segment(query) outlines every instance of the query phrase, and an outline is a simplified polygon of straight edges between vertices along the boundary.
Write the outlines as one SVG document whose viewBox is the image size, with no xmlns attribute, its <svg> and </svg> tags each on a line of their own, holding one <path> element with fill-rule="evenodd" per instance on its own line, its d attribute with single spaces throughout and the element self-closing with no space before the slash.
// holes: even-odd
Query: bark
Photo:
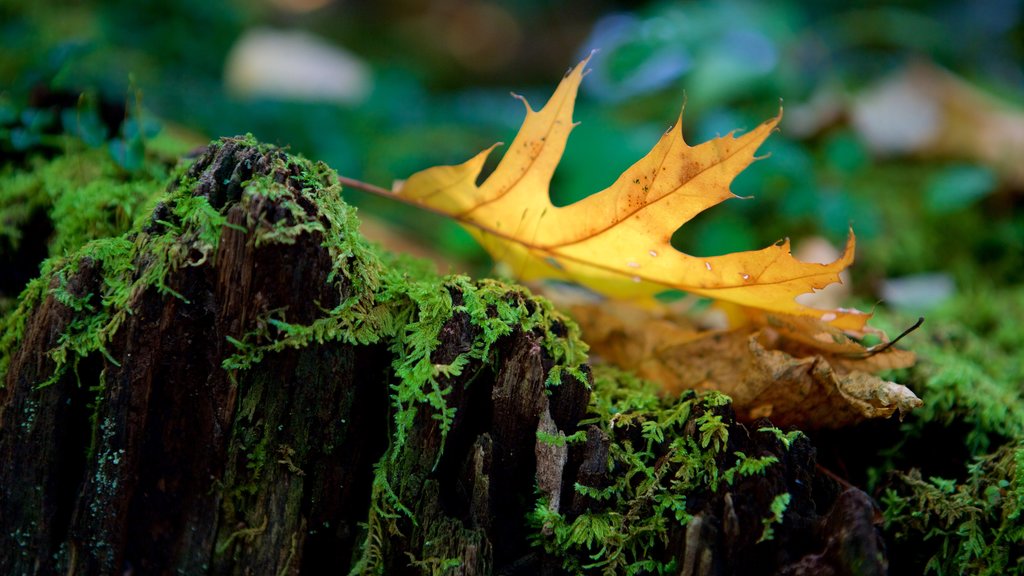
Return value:
<svg viewBox="0 0 1024 576">
<path fill-rule="evenodd" d="M 559 574 L 561 561 L 529 543 L 534 534 L 526 519 L 540 492 L 569 519 L 602 505 L 574 492 L 576 482 L 595 487 L 610 482 L 606 461 L 611 440 L 591 425 L 584 443 L 558 447 L 538 442 L 537 431 L 572 434 L 587 414 L 590 388 L 569 377 L 553 389 L 544 384 L 555 362 L 544 348 L 544 334 L 517 328 L 497 342 L 492 361 L 480 361 L 445 381 L 455 416 L 446 436 L 429 409 L 418 410 L 405 443 L 395 446 L 392 353 L 383 343 L 362 345 L 333 341 L 266 354 L 255 368 L 230 373 L 221 364 L 235 350 L 227 337 L 240 338 L 272 310 L 287 309 L 289 322 L 309 324 L 356 287 L 328 282 L 333 263 L 321 232 L 303 233 L 292 243 L 253 243 L 254 226 L 288 217 L 275 202 L 239 204 L 245 180 L 266 173 L 301 198 L 301 174 L 282 154 L 228 139 L 197 160 L 185 178 L 229 219 L 214 255 L 198 265 L 177 268 L 165 281 L 181 298 L 150 288 L 138 297 L 104 353 L 91 353 L 51 386 L 38 387 L 54 370 L 50 351 L 75 319 L 75 312 L 50 294 L 33 310 L 0 392 L 0 573 L 9 574 L 306 574 L 368 570 L 389 574 Z M 857 490 L 844 493 L 814 472 L 814 450 L 805 439 L 796 452 L 755 434 L 742 448 L 777 453 L 783 464 L 778 471 L 731 490 L 694 498 L 694 520 L 676 532 L 664 557 L 676 557 L 682 574 L 784 573 L 883 573 L 884 552 L 874 526 L 871 500 Z M 793 493 L 792 511 L 775 545 L 756 547 L 759 519 L 748 504 L 780 490 Z M 472 346 L 481 328 L 458 311 L 445 324 L 432 361 L 444 365 Z M 102 269 L 86 260 L 69 280 L 68 290 L 82 297 L 100 292 Z M 746 429 L 730 420 L 733 438 L 745 437 Z"/>
</svg>

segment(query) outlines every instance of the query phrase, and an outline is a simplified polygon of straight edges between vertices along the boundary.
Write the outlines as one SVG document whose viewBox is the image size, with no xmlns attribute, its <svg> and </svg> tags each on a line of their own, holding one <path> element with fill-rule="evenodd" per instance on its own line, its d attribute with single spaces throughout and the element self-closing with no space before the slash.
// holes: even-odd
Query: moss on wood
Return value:
<svg viewBox="0 0 1024 576">
<path fill-rule="evenodd" d="M 882 571 L 886 561 L 869 496 L 843 487 L 815 469 L 815 445 L 852 454 L 875 451 L 856 471 L 883 502 L 887 536 L 912 551 L 891 556 L 900 571 L 1020 573 L 1024 416 L 1020 393 L 1023 302 L 1019 289 L 965 300 L 936 319 L 919 366 L 903 374 L 927 404 L 903 424 L 891 422 L 828 437 L 735 422 L 727 397 L 715 393 L 666 398 L 652 384 L 604 367 L 591 376 L 575 324 L 514 283 L 433 274 L 424 263 L 380 251 L 359 235 L 355 209 L 345 203 L 331 168 L 242 137 L 215 141 L 202 155 L 173 169 L 164 161 L 130 175 L 99 150 L 83 148 L 0 173 L 4 251 L 23 251 L 30 231 L 49 229 L 39 276 L 20 284 L 16 306 L 4 305 L 0 343 L 0 452 L 9 464 L 0 471 L 5 527 L 0 564 L 14 573 L 182 570 L 189 573 L 243 573 L 249 567 L 294 574 L 327 564 L 355 573 L 478 574 L 515 570 L 543 573 L 815 573 L 826 570 Z M 930 455 L 943 450 L 952 455 L 944 466 Z"/>
</svg>

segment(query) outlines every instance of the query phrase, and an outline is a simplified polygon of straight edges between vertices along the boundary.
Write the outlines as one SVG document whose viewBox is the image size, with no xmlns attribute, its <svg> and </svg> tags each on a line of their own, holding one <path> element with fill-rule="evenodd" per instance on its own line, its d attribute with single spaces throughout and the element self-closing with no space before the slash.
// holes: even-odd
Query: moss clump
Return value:
<svg viewBox="0 0 1024 576">
<path fill-rule="evenodd" d="M 210 208 L 204 199 L 178 194 L 165 199 L 169 221 L 160 221 L 167 228 L 158 234 L 141 230 L 146 217 L 134 217 L 131 230 L 122 230 L 129 214 L 141 211 L 143 205 L 152 205 L 162 189 L 162 182 L 144 180 L 130 184 L 115 184 L 97 174 L 98 180 L 80 183 L 75 180 L 59 180 L 57 174 L 66 174 L 60 166 L 87 161 L 93 155 L 87 151 L 83 157 L 69 155 L 43 166 L 37 186 L 46 186 L 48 174 L 65 187 L 52 200 L 50 211 L 54 218 L 67 217 L 55 225 L 56 232 L 50 240 L 51 257 L 42 263 L 40 276 L 30 281 L 20 296 L 18 306 L 3 318 L 4 335 L 0 342 L 0 379 L 5 375 L 12 354 L 20 343 L 29 314 L 49 294 L 72 311 L 72 319 L 60 338 L 59 345 L 47 353 L 54 362 L 52 376 L 38 385 L 48 385 L 60 379 L 67 369 L 93 352 L 100 352 L 116 365 L 119 361 L 108 354 L 106 346 L 131 310 L 131 306 L 143 291 L 153 288 L 170 295 L 178 294 L 163 281 L 170 271 L 194 263 L 197 255 L 207 255 L 214 249 L 224 217 Z M 115 190 L 108 200 L 122 208 L 113 212 L 99 211 L 112 216 L 91 223 L 89 214 L 95 214 L 94 207 L 77 207 L 78 202 L 89 202 L 92 196 L 102 197 L 103 190 Z M 82 268 L 94 270 L 101 280 L 99 290 L 88 290 L 79 279 Z M 19 191 L 27 193 L 35 188 L 27 185 Z M 90 194 L 78 195 L 77 190 L 92 190 Z"/>
<path fill-rule="evenodd" d="M 925 401 L 924 407 L 914 412 L 901 427 L 898 442 L 888 450 L 886 461 L 871 472 L 879 479 L 887 531 L 897 547 L 906 553 L 894 568 L 938 574 L 1024 574 L 1024 532 L 1021 511 L 1024 507 L 1024 395 L 1021 390 L 1024 368 L 1020 352 L 1024 346 L 1024 289 L 1016 287 L 964 294 L 928 317 L 927 338 L 918 338 L 914 346 L 921 361 L 902 376 Z"/>
<path fill-rule="evenodd" d="M 729 397 L 713 392 L 699 395 L 690 391 L 677 398 L 665 397 L 654 384 L 608 367 L 596 367 L 594 389 L 590 410 L 592 417 L 580 424 L 592 424 L 608 442 L 606 468 L 594 484 L 576 483 L 576 500 L 584 510 L 573 517 L 552 510 L 547 501 L 541 498 L 529 520 L 536 530 L 534 543 L 561 561 L 563 569 L 570 573 L 635 574 L 676 574 L 682 569 L 678 561 L 682 535 L 691 521 L 724 486 L 726 493 L 737 488 L 744 480 L 764 476 L 770 468 L 779 468 L 780 457 L 756 447 L 746 448 L 749 438 L 731 438 L 733 432 L 747 430 L 734 424 Z M 771 527 L 781 523 L 790 495 L 784 490 L 755 505 L 771 522 L 766 522 L 762 541 L 772 539 Z M 767 426 L 756 431 L 764 440 L 784 452 L 802 435 Z M 564 439 L 572 444 L 587 441 L 587 435 L 581 432 Z"/>
<path fill-rule="evenodd" d="M 155 194 L 168 176 L 168 168 L 156 163 L 150 164 L 151 170 L 141 174 L 130 173 L 119 167 L 104 149 L 82 149 L 48 160 L 36 159 L 28 168 L 14 169 L 8 167 L 3 175 L 3 184 L 0 188 L 0 219 L 4 224 L 1 235 L 5 250 L 15 251 L 20 248 L 22 228 L 36 210 L 45 212 L 54 229 L 48 244 L 49 256 L 60 256 L 92 239 L 115 236 L 127 231 L 139 216 L 149 215 Z"/>
<path fill-rule="evenodd" d="M 1019 384 L 1024 380 L 1024 365 L 1020 353 L 1024 346 L 1024 288 L 1016 287 L 964 294 L 929 316 L 927 338 L 920 338 L 914 346 L 922 361 L 910 371 L 907 380 L 929 399 L 904 429 L 913 437 L 928 425 L 960 423 L 968 427 L 962 441 L 972 455 L 982 455 L 1010 439 L 1024 440 L 1024 397 Z"/>
<path fill-rule="evenodd" d="M 1019 574 L 1024 572 L 1024 443 L 1004 445 L 993 453 L 978 458 L 967 467 L 967 477 L 960 481 L 935 477 L 925 479 L 917 469 L 897 474 L 883 494 L 882 501 L 885 508 L 886 528 L 898 543 L 912 545 L 919 553 L 916 562 L 924 562 L 925 573 L 990 575 Z"/>
<path fill-rule="evenodd" d="M 0 166 L 0 263 L 6 271 L 0 286 L 0 315 L 15 304 L 14 298 L 39 271 L 38 267 L 43 259 L 64 256 L 91 240 L 118 236 L 128 231 L 137 220 L 148 215 L 170 171 L 164 163 L 152 162 L 146 172 L 132 174 L 119 167 L 104 149 L 86 147 L 69 139 L 69 149 L 66 154 L 50 159 L 35 157 L 24 167 Z"/>
<path fill-rule="evenodd" d="M 152 154 L 140 170 L 130 171 L 120 164 L 105 146 L 91 145 L 71 133 L 52 137 L 65 152 L 53 158 L 43 154 L 46 150 L 28 150 L 29 156 L 23 164 L 10 163 L 0 166 L 0 265 L 5 271 L 0 286 L 0 384 L 18 342 L 22 339 L 28 311 L 38 305 L 49 288 L 48 281 L 56 275 L 62 279 L 55 295 L 75 310 L 89 309 L 98 310 L 89 295 L 76 295 L 67 290 L 67 271 L 76 268 L 83 258 L 98 258 L 106 273 L 115 261 L 126 262 L 128 242 L 120 237 L 147 218 L 171 171 L 171 163 Z M 69 348 L 82 352 L 89 349 L 102 351 L 110 318 L 96 316 L 76 318 L 56 355 L 60 359 Z M 110 277 L 116 285 L 109 293 L 123 291 L 124 270 Z M 101 238 L 109 241 L 96 243 L 88 251 L 76 252 L 85 244 Z"/>
</svg>

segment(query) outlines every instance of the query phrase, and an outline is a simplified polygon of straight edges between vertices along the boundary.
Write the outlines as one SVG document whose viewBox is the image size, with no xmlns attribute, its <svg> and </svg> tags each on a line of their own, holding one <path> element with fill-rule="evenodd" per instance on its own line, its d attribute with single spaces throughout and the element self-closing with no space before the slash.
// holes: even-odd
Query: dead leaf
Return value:
<svg viewBox="0 0 1024 576">
<path fill-rule="evenodd" d="M 981 91 L 963 79 L 926 61 L 918 61 L 883 81 L 857 98 L 851 111 L 854 126 L 874 152 L 882 154 L 897 154 L 904 153 L 974 160 L 992 167 L 1007 181 L 1019 187 L 1024 185 L 1024 164 L 1019 160 L 1024 152 L 1024 110 Z"/>
<path fill-rule="evenodd" d="M 761 250 L 698 258 L 678 251 L 669 244 L 674 231 L 704 210 L 734 196 L 728 188 L 733 178 L 754 160 L 755 151 L 780 121 L 781 114 L 741 136 L 727 135 L 693 147 L 684 143 L 679 122 L 662 136 L 650 153 L 625 171 L 611 187 L 566 207 L 555 207 L 549 199 L 549 184 L 573 126 L 572 115 L 577 89 L 584 75 L 585 60 L 568 73 L 545 107 L 536 112 L 528 106 L 524 124 L 496 169 L 481 185 L 475 184 L 491 147 L 462 165 L 433 167 L 411 176 L 395 194 L 401 199 L 452 217 L 464 225 L 497 261 L 507 263 L 519 281 L 548 279 L 572 281 L 614 299 L 648 301 L 665 290 L 676 289 L 768 312 L 818 318 L 827 313 L 829 325 L 846 330 L 860 331 L 869 315 L 853 310 L 821 311 L 796 303 L 795 296 L 814 291 L 839 280 L 839 273 L 853 262 L 854 240 L 852 232 L 842 255 L 829 264 L 805 263 L 791 257 L 788 239 Z"/>
<path fill-rule="evenodd" d="M 625 303 L 586 304 L 571 305 L 570 311 L 579 324 L 596 360 L 608 361 L 661 384 L 669 394 L 688 389 L 720 391 L 732 397 L 734 410 L 742 421 L 769 416 L 777 426 L 797 425 L 804 429 L 838 428 L 868 419 L 903 414 L 922 404 L 909 388 L 874 376 L 871 372 L 913 365 L 914 353 L 891 348 L 879 354 L 865 355 L 865 348 L 830 326 L 828 345 L 817 346 L 803 342 L 804 328 L 784 323 L 805 321 L 800 317 L 775 320 L 762 328 L 751 326 L 719 331 L 699 331 L 687 318 L 668 314 L 663 310 L 642 309 Z M 795 340 L 785 336 L 791 333 L 800 337 Z"/>
</svg>

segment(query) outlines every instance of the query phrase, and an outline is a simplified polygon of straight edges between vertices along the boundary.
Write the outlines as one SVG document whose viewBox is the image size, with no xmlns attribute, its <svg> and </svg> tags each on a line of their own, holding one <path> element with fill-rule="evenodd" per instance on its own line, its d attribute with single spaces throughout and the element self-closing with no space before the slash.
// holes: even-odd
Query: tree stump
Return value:
<svg viewBox="0 0 1024 576">
<path fill-rule="evenodd" d="M 458 277 L 437 278 L 407 259 L 380 253 L 366 244 L 330 170 L 243 137 L 216 142 L 176 176 L 149 219 L 121 236 L 96 239 L 61 259 L 51 260 L 28 286 L 8 323 L 8 365 L 0 398 L 0 573 L 11 574 L 318 574 L 324 571 L 389 574 L 555 574 L 575 571 L 698 574 L 882 574 L 886 562 L 870 498 L 816 473 L 813 448 L 805 436 L 783 435 L 769 423 L 737 424 L 725 398 L 664 399 L 636 384 L 625 402 L 591 376 L 575 324 L 518 286 Z M 769 463 L 750 472 L 741 456 Z M 616 559 L 600 555 L 602 550 L 622 550 Z M 701 476 L 682 489 L 690 471 Z"/>
</svg>

